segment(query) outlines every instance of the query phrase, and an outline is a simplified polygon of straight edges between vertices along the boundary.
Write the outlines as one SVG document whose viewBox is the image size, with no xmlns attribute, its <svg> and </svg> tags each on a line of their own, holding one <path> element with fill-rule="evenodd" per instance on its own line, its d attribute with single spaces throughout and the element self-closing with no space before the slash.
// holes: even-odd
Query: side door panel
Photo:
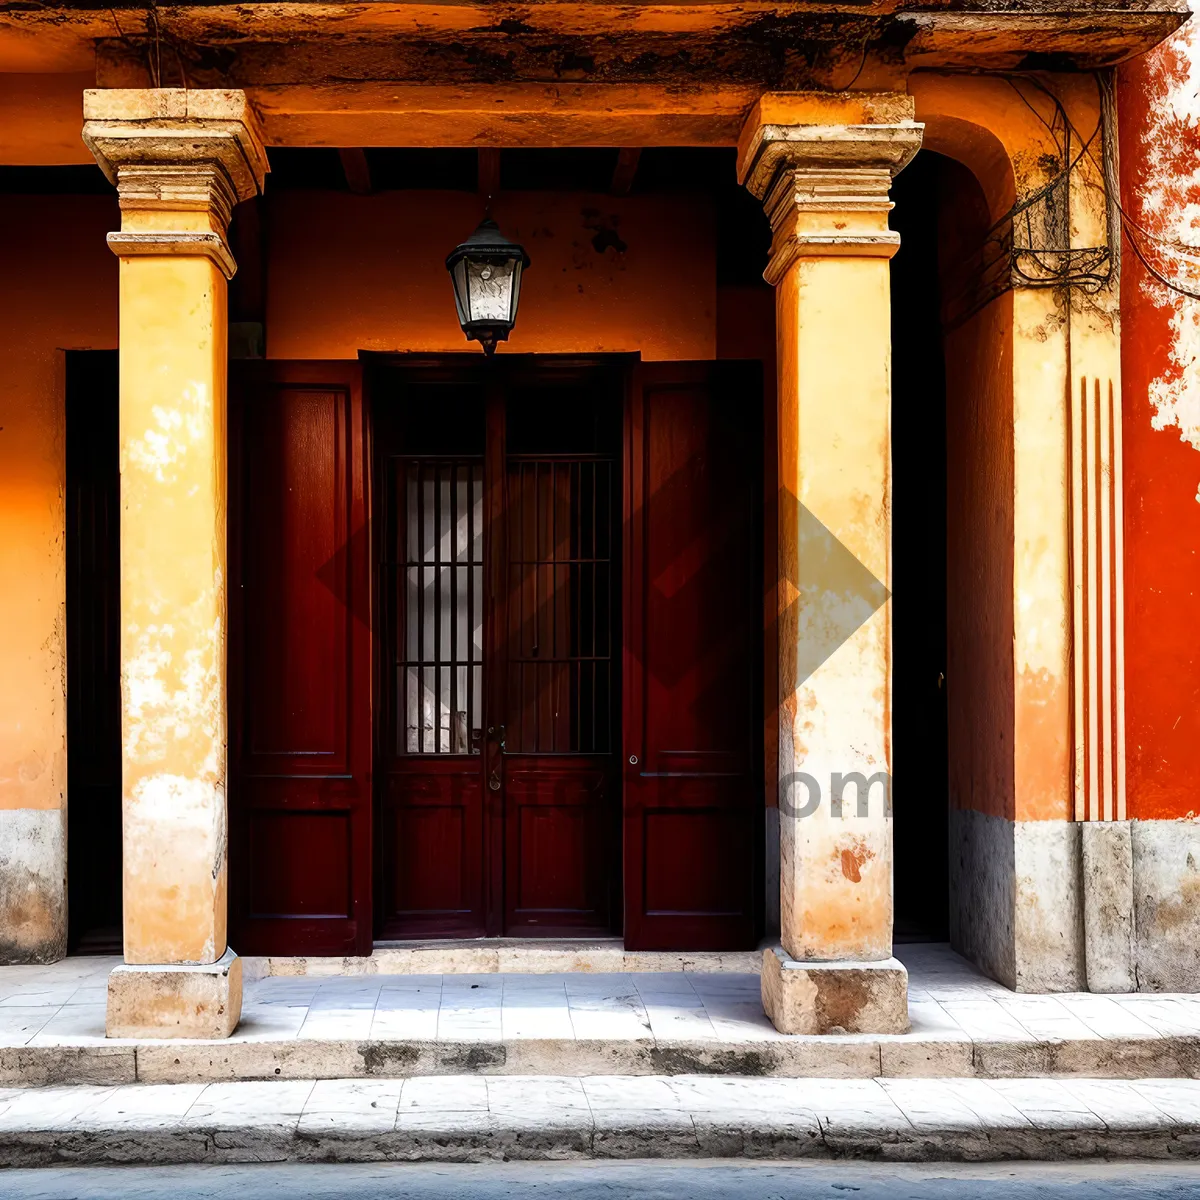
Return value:
<svg viewBox="0 0 1200 1200">
<path fill-rule="evenodd" d="M 262 362 L 235 364 L 230 386 L 230 831 L 232 939 L 241 953 L 369 954 L 372 942 L 371 875 L 372 733 L 370 553 L 361 374 L 357 363 Z"/>
<path fill-rule="evenodd" d="M 627 430 L 625 681 L 624 715 L 626 943 L 632 949 L 729 949 L 753 947 L 756 930 L 758 848 L 762 818 L 759 772 L 761 625 L 760 451 L 761 375 L 756 365 L 725 363 L 645 363 L 635 371 Z"/>
</svg>

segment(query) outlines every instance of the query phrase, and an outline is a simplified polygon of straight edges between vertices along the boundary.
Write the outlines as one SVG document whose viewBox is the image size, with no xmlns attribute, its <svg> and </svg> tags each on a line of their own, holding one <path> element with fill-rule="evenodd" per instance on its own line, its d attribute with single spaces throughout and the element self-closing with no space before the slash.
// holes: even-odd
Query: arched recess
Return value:
<svg viewBox="0 0 1200 1200">
<path fill-rule="evenodd" d="M 953 945 L 994 977 L 1017 990 L 1071 990 L 1084 986 L 1072 746 L 1071 446 L 1067 400 L 1070 368 L 1070 315 L 1060 293 L 1051 288 L 1012 288 L 1004 242 L 987 238 L 1018 200 L 1039 191 L 1058 169 L 1060 151 L 1033 93 L 999 78 L 919 75 L 909 80 L 918 119 L 926 123 L 924 146 L 950 160 L 940 172 L 937 203 L 947 414 L 947 670 L 949 746 L 950 937 Z"/>
</svg>

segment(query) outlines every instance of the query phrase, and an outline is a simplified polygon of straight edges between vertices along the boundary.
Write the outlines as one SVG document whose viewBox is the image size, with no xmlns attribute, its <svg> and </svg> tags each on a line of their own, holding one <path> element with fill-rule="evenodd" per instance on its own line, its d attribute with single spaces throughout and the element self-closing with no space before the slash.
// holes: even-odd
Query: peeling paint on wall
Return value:
<svg viewBox="0 0 1200 1200">
<path fill-rule="evenodd" d="M 1170 252 L 1170 241 L 1200 246 L 1200 26 L 1193 21 L 1157 50 L 1121 66 L 1118 75 L 1121 185 L 1126 221 L 1126 250 L 1122 259 L 1122 387 L 1125 537 L 1126 745 L 1128 816 L 1141 820 L 1183 818 L 1197 809 L 1193 769 L 1200 728 L 1197 682 L 1200 677 L 1200 644 L 1194 635 L 1200 619 L 1200 383 L 1200 303 L 1167 289 L 1129 248 L 1131 234 L 1154 269 L 1193 290 L 1200 290 L 1200 253 L 1189 258 Z"/>
<path fill-rule="evenodd" d="M 1136 182 L 1138 209 L 1134 219 L 1157 241 L 1161 263 L 1170 279 L 1184 277 L 1191 287 L 1200 279 L 1200 263 L 1181 256 L 1172 246 L 1200 247 L 1200 27 L 1193 21 L 1151 56 L 1153 66 L 1144 73 L 1147 107 L 1140 134 L 1141 160 Z M 1181 440 L 1200 452 L 1200 303 L 1182 296 L 1149 275 L 1141 286 L 1142 297 L 1169 313 L 1170 341 L 1158 374 L 1149 383 L 1148 395 L 1152 411 L 1152 428 L 1158 431 L 1176 429 Z M 1195 500 L 1200 504 L 1200 463 L 1197 459 Z"/>
</svg>

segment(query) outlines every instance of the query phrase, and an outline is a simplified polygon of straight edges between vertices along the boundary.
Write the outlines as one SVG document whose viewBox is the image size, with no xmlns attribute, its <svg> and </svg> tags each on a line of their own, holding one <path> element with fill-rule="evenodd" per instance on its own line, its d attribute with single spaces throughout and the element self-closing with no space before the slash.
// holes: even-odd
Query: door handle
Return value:
<svg viewBox="0 0 1200 1200">
<path fill-rule="evenodd" d="M 506 750 L 506 727 L 502 724 L 488 728 L 488 737 L 493 740 L 498 754 L 502 757 Z M 496 759 L 496 764 L 490 772 L 488 780 L 488 788 L 493 792 L 498 792 L 501 788 L 500 759 Z"/>
</svg>

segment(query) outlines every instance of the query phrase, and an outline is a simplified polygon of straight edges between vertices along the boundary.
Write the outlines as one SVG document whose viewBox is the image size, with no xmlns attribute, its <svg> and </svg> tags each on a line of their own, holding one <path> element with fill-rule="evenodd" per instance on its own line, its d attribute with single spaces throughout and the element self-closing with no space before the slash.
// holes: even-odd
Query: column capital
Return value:
<svg viewBox="0 0 1200 1200">
<path fill-rule="evenodd" d="M 203 255 L 212 259 L 228 278 L 234 274 L 235 264 L 225 238 L 233 206 L 260 193 L 269 166 L 257 116 L 241 90 L 159 89 L 85 90 L 83 139 L 107 177 L 116 186 L 123 217 L 123 230 L 109 235 L 109 244 L 117 255 Z M 176 217 L 166 229 L 159 213 Z"/>
<path fill-rule="evenodd" d="M 887 227 L 887 214 L 892 206 L 888 196 L 892 179 L 914 157 L 922 142 L 923 125 L 912 120 L 912 98 L 893 94 L 865 94 L 860 98 L 775 94 L 764 96 L 751 114 L 739 142 L 738 180 L 763 202 L 773 231 L 771 255 L 765 278 L 775 285 L 798 258 L 829 256 L 890 258 L 899 246 L 899 235 Z"/>
</svg>

